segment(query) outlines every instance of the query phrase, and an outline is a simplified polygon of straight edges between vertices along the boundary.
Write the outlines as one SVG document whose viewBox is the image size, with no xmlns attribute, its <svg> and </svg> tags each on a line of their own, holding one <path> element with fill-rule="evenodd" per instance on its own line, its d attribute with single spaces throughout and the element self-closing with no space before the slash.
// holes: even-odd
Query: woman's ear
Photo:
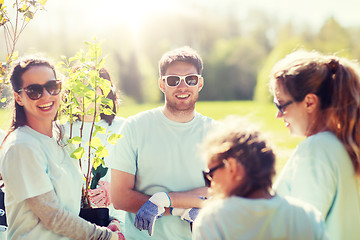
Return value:
<svg viewBox="0 0 360 240">
<path fill-rule="evenodd" d="M 308 113 L 312 113 L 318 108 L 319 104 L 319 99 L 317 95 L 312 93 L 310 93 L 306 95 L 304 99 L 304 102 L 306 110 Z"/>
<path fill-rule="evenodd" d="M 22 101 L 22 99 L 19 93 L 15 92 L 14 93 L 14 98 L 17 103 L 21 106 L 25 106 L 24 105 Z"/>
<path fill-rule="evenodd" d="M 158 81 L 158 84 L 160 89 L 164 94 L 165 92 L 165 88 L 164 84 L 165 84 L 161 77 L 160 77 Z"/>
</svg>

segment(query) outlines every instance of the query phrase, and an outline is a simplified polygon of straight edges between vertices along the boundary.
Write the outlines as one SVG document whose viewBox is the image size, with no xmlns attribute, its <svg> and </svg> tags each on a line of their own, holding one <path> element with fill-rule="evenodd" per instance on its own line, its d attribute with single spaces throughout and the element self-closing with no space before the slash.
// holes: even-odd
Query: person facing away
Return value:
<svg viewBox="0 0 360 240">
<path fill-rule="evenodd" d="M 272 71 L 270 83 L 270 89 L 274 97 L 274 101 L 278 109 L 276 117 L 283 119 L 291 134 L 307 137 L 297 147 L 295 151 L 285 165 L 273 186 L 280 196 L 292 196 L 303 200 L 313 205 L 322 213 L 330 239 L 360 239 L 360 187 L 359 183 L 360 171 L 360 97 L 359 66 L 349 60 L 330 55 L 325 55 L 315 52 L 310 52 L 299 50 L 290 54 L 275 65 Z"/>
<path fill-rule="evenodd" d="M 79 170 L 72 161 L 65 147 L 62 137 L 63 131 L 55 122 L 60 104 L 61 81 L 57 80 L 54 68 L 48 61 L 35 58 L 21 60 L 15 65 L 10 78 L 14 93 L 15 105 L 13 119 L 10 130 L 3 143 L 0 153 L 0 169 L 5 185 L 5 202 L 8 226 L 7 239 L 124 239 L 120 232 L 113 232 L 109 229 L 91 224 L 78 216 L 80 208 L 82 178 Z"/>
<path fill-rule="evenodd" d="M 190 224 L 196 216 L 197 212 L 203 201 L 200 197 L 206 196 L 207 192 L 201 172 L 205 166 L 196 152 L 197 146 L 202 140 L 209 128 L 215 121 L 195 111 L 195 106 L 200 91 L 203 87 L 204 81 L 201 75 L 203 67 L 201 58 L 191 47 L 183 47 L 168 52 L 163 55 L 159 63 L 160 75 L 158 82 L 160 90 L 165 94 L 165 106 L 142 112 L 127 119 L 121 132 L 122 136 L 119 140 L 111 160 L 111 196 L 115 208 L 127 211 L 125 222 L 125 238 L 130 239 L 155 239 L 191 239 L 191 231 Z"/>
<path fill-rule="evenodd" d="M 203 173 L 205 181 L 210 188 L 211 199 L 206 201 L 194 223 L 193 240 L 226 239 L 308 239 L 326 239 L 325 228 L 320 212 L 311 205 L 291 197 L 281 197 L 271 191 L 272 179 L 275 174 L 275 156 L 271 148 L 258 131 L 252 129 L 245 119 L 238 117 L 228 117 L 211 131 L 206 137 L 201 147 L 204 158 L 207 162 L 208 169 Z"/>
<path fill-rule="evenodd" d="M 116 116 L 117 113 L 118 99 L 115 87 L 112 81 L 110 74 L 107 69 L 103 67 L 99 71 L 99 77 L 108 80 L 111 87 L 110 91 L 105 97 L 113 102 L 112 114 L 108 115 L 103 113 L 100 113 L 100 121 L 95 123 L 95 125 L 99 126 L 106 130 L 106 134 L 98 134 L 95 136 L 100 139 L 102 144 L 109 150 L 112 149 L 107 142 L 107 138 L 112 134 L 118 132 L 125 120 L 124 118 Z M 89 189 L 89 198 L 93 207 L 108 207 L 110 217 L 117 219 L 121 222 L 122 228 L 124 221 L 124 212 L 119 210 L 115 210 L 111 202 L 110 195 L 110 169 L 107 168 L 109 164 L 106 156 L 104 159 L 105 166 L 101 167 L 102 171 L 106 171 L 106 173 L 99 181 L 95 189 Z M 84 123 L 80 118 L 71 125 L 68 121 L 64 126 L 66 135 L 73 137 L 82 135 L 82 145 L 85 150 L 84 156 L 82 159 L 81 166 L 82 174 L 86 176 L 88 172 L 88 158 L 89 148 L 86 144 L 90 138 L 91 129 L 94 118 L 94 116 L 88 114 L 84 116 Z M 76 65 L 73 70 L 76 71 L 80 68 L 80 65 Z M 98 91 L 98 95 L 103 94 L 102 90 L 99 87 Z M 109 156 L 114 153 L 109 152 Z M 95 150 L 90 153 L 94 154 Z M 98 108 L 96 112 L 99 112 Z"/>
</svg>

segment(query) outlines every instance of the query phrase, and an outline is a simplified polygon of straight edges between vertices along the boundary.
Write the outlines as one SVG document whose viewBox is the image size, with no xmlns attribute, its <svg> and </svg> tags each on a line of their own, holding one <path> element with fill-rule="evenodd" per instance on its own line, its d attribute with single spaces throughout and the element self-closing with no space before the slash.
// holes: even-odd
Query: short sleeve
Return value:
<svg viewBox="0 0 360 240">
<path fill-rule="evenodd" d="M 110 168 L 122 171 L 135 175 L 136 173 L 136 166 L 137 152 L 135 144 L 134 144 L 136 136 L 129 122 L 126 122 L 123 127 L 118 133 L 122 135 L 122 137 L 118 139 L 117 143 L 111 147 L 111 155 L 109 158 Z"/>
<path fill-rule="evenodd" d="M 19 143 L 10 147 L 4 155 L 1 172 L 5 185 L 6 191 L 10 191 L 18 202 L 22 201 L 28 198 L 34 197 L 53 190 L 53 187 L 47 171 L 47 160 L 42 150 L 38 147 L 34 145 L 30 145 L 27 143 Z"/>
</svg>

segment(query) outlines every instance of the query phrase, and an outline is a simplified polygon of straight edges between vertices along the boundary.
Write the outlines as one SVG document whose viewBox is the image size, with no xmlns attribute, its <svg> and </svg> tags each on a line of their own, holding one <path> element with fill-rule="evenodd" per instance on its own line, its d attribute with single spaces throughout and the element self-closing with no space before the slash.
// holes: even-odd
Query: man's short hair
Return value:
<svg viewBox="0 0 360 240">
<path fill-rule="evenodd" d="M 199 54 L 193 49 L 187 46 L 186 46 L 179 48 L 166 52 L 162 57 L 159 62 L 159 72 L 160 76 L 164 76 L 168 67 L 175 62 L 185 62 L 191 64 L 192 64 L 196 67 L 197 71 L 197 73 L 201 75 L 202 74 L 203 66 L 203 62 Z"/>
</svg>

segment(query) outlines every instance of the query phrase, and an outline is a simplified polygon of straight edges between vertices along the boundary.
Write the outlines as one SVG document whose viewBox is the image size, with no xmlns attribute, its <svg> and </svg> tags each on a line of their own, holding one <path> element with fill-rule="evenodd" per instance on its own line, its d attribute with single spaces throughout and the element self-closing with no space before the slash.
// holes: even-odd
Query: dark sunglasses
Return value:
<svg viewBox="0 0 360 240">
<path fill-rule="evenodd" d="M 281 114 L 284 114 L 285 108 L 291 104 L 295 102 L 291 100 L 292 101 L 289 101 L 286 103 L 282 105 L 279 104 L 275 102 L 274 103 L 278 109 Z"/>
<path fill-rule="evenodd" d="M 212 168 L 202 172 L 203 174 L 204 179 L 205 183 L 206 188 L 207 187 L 210 187 L 212 179 L 213 179 L 213 175 L 216 170 L 224 166 L 225 164 L 223 160 L 221 163 L 216 166 Z"/>
<path fill-rule="evenodd" d="M 194 74 L 190 74 L 190 75 L 183 76 L 171 75 L 163 76 L 162 78 L 166 83 L 169 87 L 177 87 L 181 82 L 181 80 L 184 80 L 185 84 L 190 87 L 196 86 L 198 84 L 199 80 L 201 77 L 201 75 Z"/>
<path fill-rule="evenodd" d="M 59 80 L 49 80 L 48 82 L 42 85 L 38 84 L 32 84 L 17 91 L 17 93 L 21 93 L 23 91 L 26 93 L 29 98 L 33 100 L 37 100 L 41 98 L 43 94 L 44 88 L 45 88 L 47 92 L 51 95 L 57 95 L 60 93 L 61 89 L 61 81 Z"/>
</svg>

